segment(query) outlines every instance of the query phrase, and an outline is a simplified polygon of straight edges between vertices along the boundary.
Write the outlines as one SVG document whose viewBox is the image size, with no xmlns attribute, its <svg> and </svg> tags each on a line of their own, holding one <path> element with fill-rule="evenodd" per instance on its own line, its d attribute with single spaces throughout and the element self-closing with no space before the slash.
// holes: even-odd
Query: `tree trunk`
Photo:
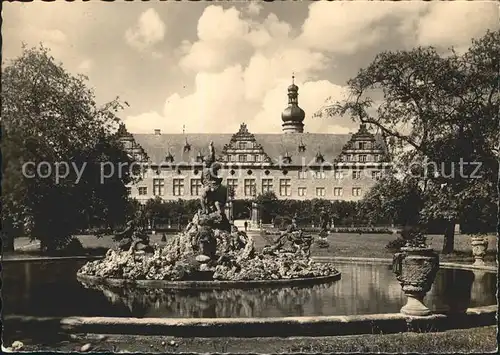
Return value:
<svg viewBox="0 0 500 355">
<path fill-rule="evenodd" d="M 3 246 L 2 247 L 4 252 L 13 252 L 14 250 L 14 240 L 13 236 L 6 233 L 2 233 L 2 242 Z"/>
<path fill-rule="evenodd" d="M 452 220 L 447 223 L 444 235 L 444 239 L 443 243 L 442 254 L 449 254 L 453 252 L 454 250 L 454 235 L 455 237 L 454 230 L 455 222 L 456 221 Z"/>
<path fill-rule="evenodd" d="M 500 238 L 500 152 L 498 153 L 497 154 L 498 170 L 497 175 L 497 238 Z"/>
</svg>

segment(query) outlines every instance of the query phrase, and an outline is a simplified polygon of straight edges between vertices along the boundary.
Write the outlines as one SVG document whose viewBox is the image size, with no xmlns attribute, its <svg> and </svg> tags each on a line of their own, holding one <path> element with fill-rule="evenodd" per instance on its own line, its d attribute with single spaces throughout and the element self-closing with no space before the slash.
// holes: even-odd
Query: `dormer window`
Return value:
<svg viewBox="0 0 500 355">
<path fill-rule="evenodd" d="M 325 160 L 323 156 L 319 151 L 316 155 L 315 159 L 316 161 L 316 163 L 323 163 Z"/>
<path fill-rule="evenodd" d="M 186 137 L 186 139 L 185 144 L 183 149 L 185 153 L 186 152 L 189 152 L 191 150 L 191 146 L 188 142 Z"/>
<path fill-rule="evenodd" d="M 298 149 L 299 152 L 304 152 L 306 151 L 306 147 L 302 140 L 301 141 L 299 144 Z"/>
<path fill-rule="evenodd" d="M 196 160 L 198 163 L 202 163 L 204 160 L 204 156 L 200 153 L 202 152 L 198 152 L 198 154 L 196 158 Z"/>
<path fill-rule="evenodd" d="M 165 160 L 167 163 L 171 163 L 174 162 L 174 157 L 170 152 L 166 155 Z"/>
<path fill-rule="evenodd" d="M 292 161 L 292 159 L 288 152 L 287 152 L 283 158 L 282 157 L 282 162 L 285 164 L 290 164 Z"/>
</svg>

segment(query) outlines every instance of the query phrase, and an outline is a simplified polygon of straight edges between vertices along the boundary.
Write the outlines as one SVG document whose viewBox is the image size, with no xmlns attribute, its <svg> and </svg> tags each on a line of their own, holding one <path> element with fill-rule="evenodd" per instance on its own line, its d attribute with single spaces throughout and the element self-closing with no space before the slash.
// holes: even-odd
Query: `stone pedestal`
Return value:
<svg viewBox="0 0 500 355">
<path fill-rule="evenodd" d="M 396 275 L 397 279 L 400 283 L 403 291 L 407 297 L 407 304 L 401 308 L 401 313 L 414 316 L 424 316 L 428 315 L 432 312 L 427 308 L 423 302 L 424 297 L 431 287 L 439 268 L 439 255 L 430 248 L 414 247 L 402 247 L 400 253 L 395 253 L 393 261 L 393 270 Z"/>
<path fill-rule="evenodd" d="M 480 266 L 484 266 L 485 264 L 484 259 L 488 245 L 488 241 L 487 238 L 483 237 L 472 237 L 471 239 L 472 249 L 472 253 L 474 257 L 475 261 L 473 265 Z"/>
<path fill-rule="evenodd" d="M 233 221 L 233 205 L 232 201 L 228 201 L 225 206 L 225 211 L 227 219 L 231 222 Z"/>
<path fill-rule="evenodd" d="M 252 202 L 251 217 L 251 224 L 253 227 L 258 226 L 260 218 L 259 213 L 260 215 L 259 207 L 257 203 L 256 202 Z"/>
</svg>

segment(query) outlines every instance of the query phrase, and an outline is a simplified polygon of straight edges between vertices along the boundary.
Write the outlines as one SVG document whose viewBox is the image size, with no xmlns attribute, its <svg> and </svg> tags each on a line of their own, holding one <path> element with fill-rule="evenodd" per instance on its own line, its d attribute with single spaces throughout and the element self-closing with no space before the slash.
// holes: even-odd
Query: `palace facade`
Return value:
<svg viewBox="0 0 500 355">
<path fill-rule="evenodd" d="M 149 199 L 158 196 L 165 200 L 188 199 L 198 198 L 201 192 L 201 174 L 204 158 L 208 153 L 208 145 L 212 140 L 222 169 L 218 173 L 236 199 L 250 199 L 261 193 L 273 191 L 279 199 L 300 199 L 359 200 L 391 166 L 384 141 L 380 135 L 370 133 L 363 123 L 354 134 L 316 133 L 304 133 L 305 112 L 298 105 L 298 87 L 293 83 L 288 88 L 288 105 L 282 113 L 283 134 L 252 134 L 244 122 L 237 133 L 232 134 L 165 134 L 158 129 L 150 134 L 130 134 L 122 124 L 119 131 L 123 145 L 129 153 L 142 166 L 141 181 L 128 187 L 131 196 L 143 203 Z"/>
</svg>

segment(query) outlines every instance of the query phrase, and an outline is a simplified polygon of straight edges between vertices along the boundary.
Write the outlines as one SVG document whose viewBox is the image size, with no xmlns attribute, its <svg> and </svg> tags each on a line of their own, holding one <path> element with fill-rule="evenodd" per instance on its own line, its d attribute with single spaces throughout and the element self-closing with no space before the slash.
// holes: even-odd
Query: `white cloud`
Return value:
<svg viewBox="0 0 500 355">
<path fill-rule="evenodd" d="M 248 6 L 246 7 L 246 11 L 249 15 L 254 16 L 258 16 L 261 11 L 263 7 L 259 2 L 250 0 Z"/>
<path fill-rule="evenodd" d="M 292 71 L 296 73 L 296 82 L 299 86 L 299 105 L 306 111 L 305 130 L 309 132 L 345 133 L 354 130 L 355 124 L 348 118 L 313 119 L 314 113 L 323 105 L 327 97 L 337 100 L 344 98 L 345 88 L 324 79 L 332 70 L 344 70 L 336 67 L 338 57 L 358 59 L 357 52 L 369 48 L 382 50 L 392 41 L 405 49 L 420 44 L 446 46 L 469 42 L 471 37 L 478 37 L 489 27 L 494 27 L 491 21 L 465 21 L 476 11 L 481 11 L 483 18 L 489 10 L 462 10 L 459 5 L 451 10 L 453 3 L 444 3 L 438 6 L 418 2 L 406 3 L 344 2 L 340 3 L 316 2 L 309 5 L 309 13 L 299 33 L 294 36 L 291 25 L 281 20 L 273 14 L 259 20 L 256 16 L 249 16 L 248 9 L 238 10 L 234 8 L 224 9 L 219 6 L 208 6 L 198 21 L 197 32 L 198 38 L 193 42 L 184 41 L 176 52 L 181 57 L 179 66 L 188 74 L 196 73 L 193 91 L 188 94 L 175 93 L 167 98 L 164 110 L 160 113 L 152 112 L 126 119 L 131 131 L 151 132 L 156 127 L 168 132 L 182 132 L 182 125 L 186 125 L 188 132 L 235 132 L 241 122 L 246 122 L 252 132 L 281 132 L 281 113 L 287 104 L 287 87 L 290 83 Z M 453 29 L 458 30 L 459 36 L 453 37 Z"/>
<path fill-rule="evenodd" d="M 132 47 L 140 51 L 150 48 L 165 38 L 166 26 L 158 14 L 152 7 L 141 14 L 136 24 L 125 32 L 125 38 L 127 43 Z"/>
<path fill-rule="evenodd" d="M 449 3 L 434 2 L 428 5 L 428 11 L 424 17 L 420 20 L 418 35 L 418 44 L 423 46 L 430 45 L 437 46 L 443 48 L 454 46 L 458 52 L 465 52 L 471 43 L 471 39 L 480 37 L 485 33 L 487 29 L 499 29 L 499 10 L 498 5 L 491 2 L 455 2 L 452 7 Z"/>
<path fill-rule="evenodd" d="M 315 49 L 333 53 L 348 54 L 354 54 L 359 49 L 377 45 L 394 29 L 387 25 L 391 22 L 402 23 L 408 23 L 419 16 L 423 8 L 423 4 L 416 2 L 349 2 L 333 3 L 321 1 L 309 5 L 309 14 L 302 27 L 301 39 L 305 45 Z M 411 33 L 402 33 L 403 36 Z"/>
</svg>

